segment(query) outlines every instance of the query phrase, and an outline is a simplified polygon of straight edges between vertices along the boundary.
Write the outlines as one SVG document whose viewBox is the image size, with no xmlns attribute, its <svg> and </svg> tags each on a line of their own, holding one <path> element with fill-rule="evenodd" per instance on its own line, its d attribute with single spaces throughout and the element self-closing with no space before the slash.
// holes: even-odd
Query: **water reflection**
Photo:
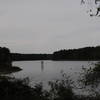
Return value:
<svg viewBox="0 0 100 100">
<path fill-rule="evenodd" d="M 41 61 L 41 72 L 45 71 L 44 70 L 44 61 Z"/>
</svg>

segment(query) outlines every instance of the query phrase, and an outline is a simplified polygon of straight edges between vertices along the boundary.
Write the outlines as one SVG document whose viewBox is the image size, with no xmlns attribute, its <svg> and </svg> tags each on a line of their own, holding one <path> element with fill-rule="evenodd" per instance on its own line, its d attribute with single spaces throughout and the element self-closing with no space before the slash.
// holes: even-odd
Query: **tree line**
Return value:
<svg viewBox="0 0 100 100">
<path fill-rule="evenodd" d="M 7 66 L 11 66 L 12 61 L 20 61 L 35 60 L 100 60 L 100 46 L 95 46 L 97 47 L 87 47 L 75 49 L 67 49 L 56 51 L 51 54 L 27 54 L 15 53 L 11 53 L 9 49 L 5 47 L 0 47 L 0 65 L 5 64 Z"/>
<path fill-rule="evenodd" d="M 57 51 L 53 53 L 53 60 L 100 60 L 100 46 L 96 46 L 98 47 L 86 47 L 77 49 L 73 49 L 63 50 Z"/>
<path fill-rule="evenodd" d="M 87 47 L 75 49 L 67 49 L 56 51 L 51 54 L 25 54 L 15 53 L 11 53 L 12 60 L 15 61 L 31 60 L 100 60 L 100 46 L 95 46 L 97 47 Z"/>
<path fill-rule="evenodd" d="M 27 54 L 15 53 L 11 53 L 12 60 L 15 61 L 23 61 L 36 60 L 51 60 L 52 58 L 52 54 Z"/>
</svg>

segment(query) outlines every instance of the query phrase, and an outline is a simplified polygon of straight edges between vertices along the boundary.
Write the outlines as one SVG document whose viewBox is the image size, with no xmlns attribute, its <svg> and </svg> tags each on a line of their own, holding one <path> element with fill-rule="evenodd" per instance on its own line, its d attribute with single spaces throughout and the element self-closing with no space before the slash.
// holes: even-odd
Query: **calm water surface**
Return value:
<svg viewBox="0 0 100 100">
<path fill-rule="evenodd" d="M 69 75 L 74 79 L 76 80 L 78 78 L 80 71 L 81 73 L 82 67 L 83 66 L 88 68 L 89 67 L 92 62 L 93 64 L 92 60 L 91 62 L 85 61 L 44 61 L 44 63 L 41 63 L 41 61 L 21 61 L 19 62 L 13 62 L 13 63 L 14 66 L 18 66 L 22 68 L 23 70 L 19 72 L 12 74 L 17 78 L 22 78 L 29 77 L 29 78 L 33 83 L 33 81 L 38 82 L 42 81 L 43 82 L 49 81 L 52 80 L 61 78 L 61 72 L 63 71 Z"/>
</svg>

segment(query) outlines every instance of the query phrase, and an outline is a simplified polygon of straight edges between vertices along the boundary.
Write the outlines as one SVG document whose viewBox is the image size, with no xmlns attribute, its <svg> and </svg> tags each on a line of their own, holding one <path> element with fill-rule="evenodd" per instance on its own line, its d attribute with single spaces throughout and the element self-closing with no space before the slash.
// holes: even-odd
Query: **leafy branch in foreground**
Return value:
<svg viewBox="0 0 100 100">
<path fill-rule="evenodd" d="M 76 100 L 75 97 L 75 95 L 72 88 L 73 83 L 69 76 L 68 76 L 65 74 L 61 75 L 64 77 L 60 80 L 58 80 L 52 81 L 48 83 L 50 87 L 50 90 L 44 90 L 43 87 L 42 83 L 37 84 L 33 87 L 30 87 L 29 84 L 29 79 L 27 78 L 22 80 L 14 79 L 16 78 L 2 77 L 4 76 L 0 77 L 0 100 L 13 100 L 11 99 L 18 100 L 65 100 L 69 99 L 72 100 Z"/>
<path fill-rule="evenodd" d="M 60 80 L 50 81 L 49 84 L 51 88 L 50 89 L 51 99 L 49 100 L 65 100 L 70 99 L 71 100 L 75 100 L 75 95 L 73 91 L 73 82 L 70 78 L 70 76 L 68 76 L 64 73 L 62 73 L 62 79 Z"/>
<path fill-rule="evenodd" d="M 71 78 L 71 77 L 67 75 L 68 74 L 62 72 L 62 78 L 58 80 L 51 81 L 48 83 L 50 87 L 50 89 L 48 90 L 44 90 L 43 85 L 42 83 L 41 83 L 34 85 L 34 87 L 29 86 L 29 79 L 27 78 L 21 80 L 13 78 L 8 77 L 0 76 L 0 100 L 100 100 L 100 94 L 99 92 L 95 92 L 95 95 L 84 95 L 76 94 L 73 89 L 74 89 L 74 83 Z M 83 81 L 84 82 L 86 86 L 90 85 L 90 83 L 94 83 L 93 80 L 94 82 L 93 77 L 95 80 L 95 76 L 97 77 L 96 79 L 100 79 L 100 73 L 99 75 L 100 67 L 100 63 L 94 64 L 95 65 L 92 69 L 92 67 L 88 69 L 83 68 L 84 70 L 83 69 L 84 73 L 82 82 Z M 95 83 L 97 82 L 99 81 L 95 81 Z"/>
<path fill-rule="evenodd" d="M 91 17 L 93 16 L 97 16 L 100 17 L 100 0 L 81 0 L 81 4 L 85 4 L 87 6 L 88 10 L 87 12 L 88 12 Z"/>
<path fill-rule="evenodd" d="M 100 62 L 96 62 L 98 63 L 92 64 L 93 65 L 88 68 L 84 68 L 83 66 L 82 71 L 84 72 L 81 73 L 81 77 L 80 81 L 86 86 L 90 86 L 89 85 L 97 87 L 100 83 Z"/>
</svg>

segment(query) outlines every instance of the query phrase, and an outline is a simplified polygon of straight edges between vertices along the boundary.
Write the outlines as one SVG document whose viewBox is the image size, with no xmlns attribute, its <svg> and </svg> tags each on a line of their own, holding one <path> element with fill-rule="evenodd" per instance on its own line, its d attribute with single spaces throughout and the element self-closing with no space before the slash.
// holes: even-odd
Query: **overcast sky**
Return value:
<svg viewBox="0 0 100 100">
<path fill-rule="evenodd" d="M 96 46 L 100 44 L 100 17 L 91 17 L 87 14 L 85 10 L 87 10 L 81 5 L 80 4 L 80 0 L 0 0 L 0 46 L 5 46 L 9 48 L 10 48 L 11 52 L 28 53 L 51 53 L 57 50 L 64 49 L 74 48 L 78 48 L 88 46 Z"/>
</svg>

